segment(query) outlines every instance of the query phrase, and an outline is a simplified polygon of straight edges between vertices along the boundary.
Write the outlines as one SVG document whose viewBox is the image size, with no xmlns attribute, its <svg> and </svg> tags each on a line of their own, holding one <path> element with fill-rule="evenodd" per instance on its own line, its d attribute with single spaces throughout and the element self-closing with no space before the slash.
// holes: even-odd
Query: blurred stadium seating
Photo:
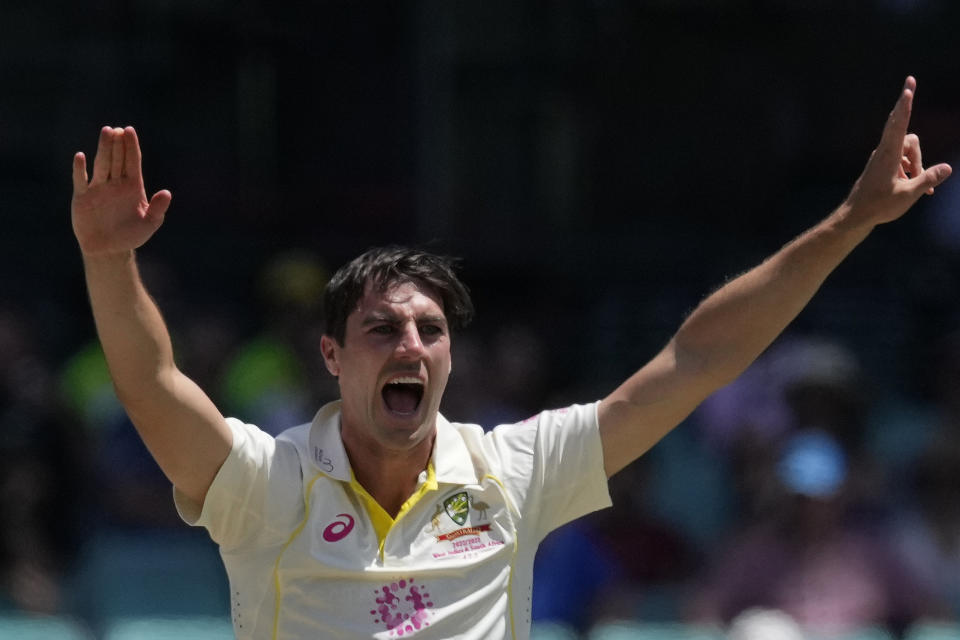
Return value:
<svg viewBox="0 0 960 640">
<path fill-rule="evenodd" d="M 92 640 L 93 636 L 83 624 L 71 618 L 61 617 L 38 616 L 25 614 L 5 613 L 0 616 L 0 638 L 14 640 Z"/>
</svg>

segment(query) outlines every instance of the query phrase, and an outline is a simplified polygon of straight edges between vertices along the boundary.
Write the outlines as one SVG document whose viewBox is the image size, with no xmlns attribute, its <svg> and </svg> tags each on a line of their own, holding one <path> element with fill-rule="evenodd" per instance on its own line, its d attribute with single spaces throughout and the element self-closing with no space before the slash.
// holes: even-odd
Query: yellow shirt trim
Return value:
<svg viewBox="0 0 960 640">
<path fill-rule="evenodd" d="M 349 485 L 354 492 L 361 500 L 370 518 L 378 538 L 380 559 L 382 560 L 385 540 L 392 527 L 426 494 L 437 489 L 438 485 L 432 461 L 427 466 L 427 479 L 402 505 L 395 519 L 390 516 L 356 479 L 351 468 L 350 473 L 351 478 Z"/>
<path fill-rule="evenodd" d="M 511 557 L 507 588 L 507 595 L 511 637 L 515 639 L 517 637 L 514 612 L 513 585 L 513 580 L 515 571 L 516 561 L 519 549 L 519 541 L 516 528 L 514 525 L 513 536 L 514 540 L 513 551 Z M 510 511 L 517 513 L 510 500 L 505 486 L 499 478 L 491 474 L 485 474 L 484 479 L 488 478 L 492 480 L 500 487 L 502 495 L 507 506 Z"/>
<path fill-rule="evenodd" d="M 318 472 L 309 482 L 305 494 L 305 510 L 303 519 L 290 536 L 281 549 L 275 560 L 273 571 L 273 579 L 275 591 L 275 608 L 271 639 L 276 640 L 278 635 L 279 617 L 282 599 L 282 594 L 281 585 L 279 577 L 279 569 L 280 561 L 284 553 L 297 536 L 300 534 L 308 522 L 310 514 L 310 497 L 313 485 L 323 474 Z"/>
</svg>

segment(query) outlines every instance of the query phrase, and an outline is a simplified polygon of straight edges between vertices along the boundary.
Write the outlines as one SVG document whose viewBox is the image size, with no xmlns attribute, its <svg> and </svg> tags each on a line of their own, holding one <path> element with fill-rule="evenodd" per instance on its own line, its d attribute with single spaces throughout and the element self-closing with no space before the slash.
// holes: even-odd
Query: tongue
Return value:
<svg viewBox="0 0 960 640">
<path fill-rule="evenodd" d="M 412 414 L 416 409 L 419 403 L 420 398 L 420 394 L 415 385 L 393 384 L 385 386 L 383 393 L 383 397 L 388 409 L 394 412 L 404 414 Z"/>
</svg>

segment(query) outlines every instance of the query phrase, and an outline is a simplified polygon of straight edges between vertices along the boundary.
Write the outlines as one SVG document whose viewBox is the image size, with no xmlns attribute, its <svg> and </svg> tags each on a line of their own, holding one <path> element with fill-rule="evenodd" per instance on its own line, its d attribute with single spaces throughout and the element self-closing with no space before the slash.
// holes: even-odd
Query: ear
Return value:
<svg viewBox="0 0 960 640">
<path fill-rule="evenodd" d="M 334 338 L 324 334 L 321 338 L 321 350 L 326 367 L 331 374 L 336 377 L 340 375 L 339 354 L 339 346 Z"/>
</svg>

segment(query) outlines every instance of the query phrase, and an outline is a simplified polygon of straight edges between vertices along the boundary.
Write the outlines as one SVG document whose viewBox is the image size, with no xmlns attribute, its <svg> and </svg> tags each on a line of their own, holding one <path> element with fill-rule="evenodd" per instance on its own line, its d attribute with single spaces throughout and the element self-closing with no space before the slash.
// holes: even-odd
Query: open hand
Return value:
<svg viewBox="0 0 960 640">
<path fill-rule="evenodd" d="M 88 181 L 85 155 L 81 152 L 76 153 L 73 160 L 73 181 L 72 218 L 73 228 L 82 252 L 89 256 L 130 251 L 143 245 L 161 225 L 172 197 L 168 190 L 160 190 L 147 200 L 142 176 L 141 153 L 137 136 L 133 127 L 119 128 L 104 127 L 101 131 L 96 155 L 93 165 L 93 179 Z"/>
<path fill-rule="evenodd" d="M 919 140 L 916 135 L 907 133 L 917 81 L 909 75 L 899 98 L 886 122 L 880 142 L 871 155 L 863 172 L 853 187 L 846 201 L 849 208 L 851 221 L 858 224 L 876 225 L 894 220 L 903 215 L 924 193 L 932 194 L 935 188 L 947 179 L 952 172 L 950 165 L 942 163 L 924 170 Z"/>
</svg>

